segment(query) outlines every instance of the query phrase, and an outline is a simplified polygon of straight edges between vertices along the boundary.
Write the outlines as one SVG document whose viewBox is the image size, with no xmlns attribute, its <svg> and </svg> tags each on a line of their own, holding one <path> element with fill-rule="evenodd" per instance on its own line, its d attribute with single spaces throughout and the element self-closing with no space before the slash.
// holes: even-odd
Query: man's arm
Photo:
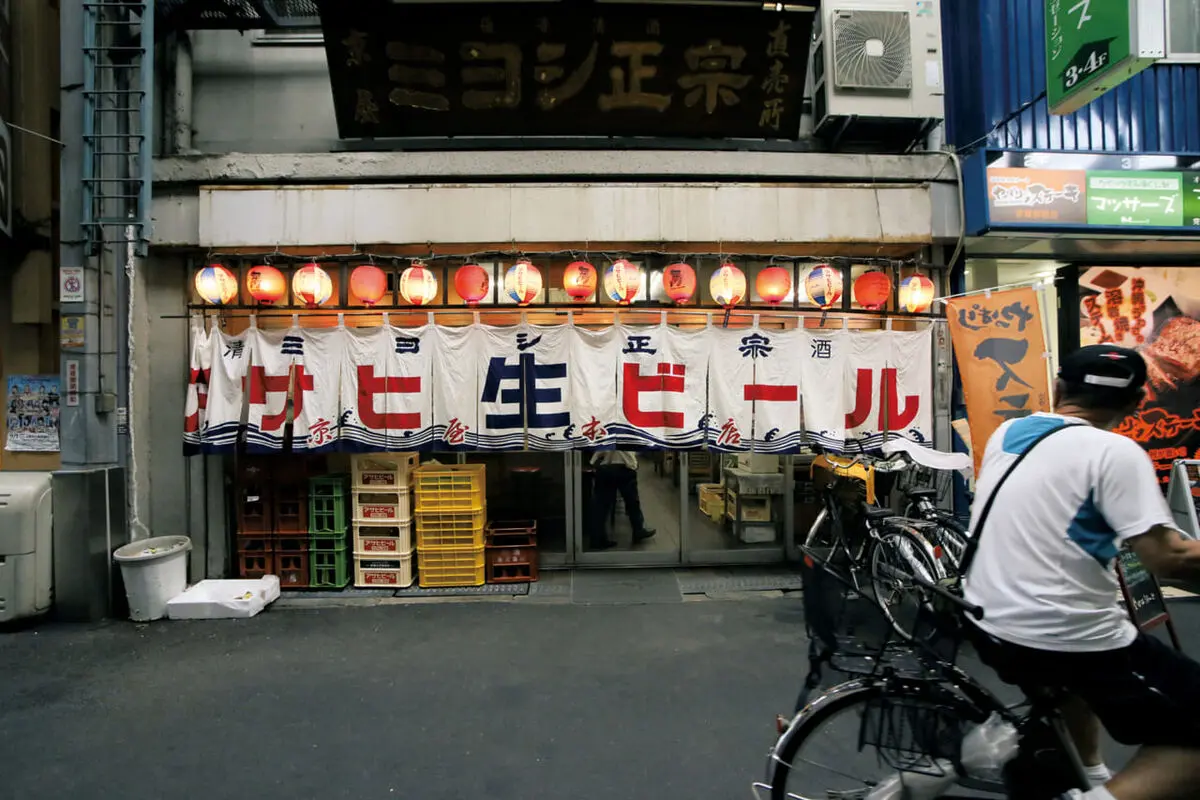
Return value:
<svg viewBox="0 0 1200 800">
<path fill-rule="evenodd" d="M 1153 528 L 1145 534 L 1131 538 L 1128 543 L 1145 567 L 1158 578 L 1186 581 L 1200 581 L 1200 541 L 1187 540 L 1177 530 L 1161 525 Z"/>
</svg>

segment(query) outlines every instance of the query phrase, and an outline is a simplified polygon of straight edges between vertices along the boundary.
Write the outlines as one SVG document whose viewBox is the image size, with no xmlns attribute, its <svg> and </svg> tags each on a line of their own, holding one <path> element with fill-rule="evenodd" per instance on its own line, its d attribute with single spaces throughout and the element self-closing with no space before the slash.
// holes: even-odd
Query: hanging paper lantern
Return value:
<svg viewBox="0 0 1200 800">
<path fill-rule="evenodd" d="M 597 283 L 597 273 L 595 268 L 592 264 L 582 261 L 576 261 L 569 264 L 565 271 L 563 281 L 564 288 L 568 295 L 576 302 L 582 302 L 590 298 L 595 291 Z"/>
<path fill-rule="evenodd" d="M 293 274 L 292 287 L 294 296 L 310 308 L 315 308 L 325 303 L 332 295 L 332 282 L 328 273 L 315 263 L 307 263 Z"/>
<path fill-rule="evenodd" d="M 423 265 L 414 263 L 413 265 L 405 269 L 401 274 L 398 288 L 401 296 L 408 304 L 419 306 L 428 305 L 436 299 L 438 291 L 437 281 L 432 271 Z"/>
<path fill-rule="evenodd" d="M 792 281 L 790 271 L 784 268 L 775 266 L 770 266 L 760 271 L 756 278 L 756 290 L 760 298 L 765 302 L 771 305 L 778 305 L 787 297 L 791 290 Z"/>
<path fill-rule="evenodd" d="M 922 274 L 914 274 L 902 281 L 899 292 L 899 303 L 904 310 L 913 313 L 924 313 L 930 309 L 935 293 L 935 288 L 931 279 Z"/>
<path fill-rule="evenodd" d="M 842 272 L 827 265 L 823 264 L 812 269 L 805 278 L 804 288 L 809 299 L 823 310 L 827 310 L 837 305 L 841 301 L 843 290 Z"/>
<path fill-rule="evenodd" d="M 246 280 L 247 289 L 250 295 L 259 305 L 272 306 L 286 297 L 287 283 L 283 274 L 274 267 L 266 265 L 253 266 L 247 273 Z"/>
<path fill-rule="evenodd" d="M 350 277 L 350 290 L 353 296 L 367 306 L 373 306 L 381 300 L 387 292 L 387 276 L 383 270 L 373 265 L 361 265 L 352 271 Z"/>
<path fill-rule="evenodd" d="M 489 272 L 477 264 L 465 264 L 455 272 L 455 289 L 459 296 L 470 306 L 477 306 L 488 294 L 490 290 L 491 278 Z"/>
<path fill-rule="evenodd" d="M 666 294 L 672 301 L 678 304 L 683 304 L 689 301 L 695 293 L 697 282 L 695 272 L 691 266 L 682 262 L 669 265 L 665 268 L 662 274 L 663 287 Z"/>
<path fill-rule="evenodd" d="M 727 308 L 738 305 L 745 297 L 747 286 L 745 275 L 737 266 L 730 262 L 726 262 L 714 273 L 710 281 L 710 293 L 713 299 L 721 306 Z"/>
<path fill-rule="evenodd" d="M 882 271 L 872 270 L 862 274 L 854 281 L 853 290 L 854 299 L 857 304 L 868 310 L 881 310 L 886 306 L 891 294 L 892 285 L 889 276 Z"/>
<path fill-rule="evenodd" d="M 611 264 L 605 272 L 604 281 L 605 292 L 609 298 L 622 305 L 629 305 L 640 289 L 641 281 L 641 270 L 629 261 L 620 259 Z"/>
<path fill-rule="evenodd" d="M 208 303 L 215 305 L 226 305 L 236 298 L 238 291 L 238 283 L 234 274 L 227 268 L 218 264 L 211 264 L 197 271 L 194 282 L 197 293 Z"/>
<path fill-rule="evenodd" d="M 524 306 L 529 304 L 541 291 L 543 287 L 541 272 L 532 263 L 523 260 L 516 263 L 508 269 L 505 276 L 504 287 L 506 294 L 519 305 Z"/>
</svg>

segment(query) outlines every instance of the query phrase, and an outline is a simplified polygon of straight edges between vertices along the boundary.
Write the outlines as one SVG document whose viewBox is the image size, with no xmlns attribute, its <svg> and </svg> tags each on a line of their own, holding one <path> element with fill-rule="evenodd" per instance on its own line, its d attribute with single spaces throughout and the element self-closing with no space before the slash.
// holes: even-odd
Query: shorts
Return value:
<svg viewBox="0 0 1200 800">
<path fill-rule="evenodd" d="M 1003 641 L 969 624 L 969 637 L 981 659 L 1006 682 L 1021 687 L 1063 689 L 1083 699 L 1099 718 L 1112 738 L 1125 745 L 1175 746 L 1200 748 L 1200 664 L 1141 631 L 1133 644 L 1121 649 L 1092 652 L 1054 652 L 1030 648 Z"/>
</svg>

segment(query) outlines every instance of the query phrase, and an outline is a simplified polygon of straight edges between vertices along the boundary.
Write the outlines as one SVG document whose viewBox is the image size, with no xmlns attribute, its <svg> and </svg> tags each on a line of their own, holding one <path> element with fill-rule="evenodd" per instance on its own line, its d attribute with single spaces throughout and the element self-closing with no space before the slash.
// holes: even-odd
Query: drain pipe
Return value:
<svg viewBox="0 0 1200 800">
<path fill-rule="evenodd" d="M 194 79 L 192 46 L 190 36 L 181 31 L 177 36 L 174 52 L 171 152 L 178 155 L 195 154 L 192 144 L 193 130 L 193 83 Z"/>
</svg>

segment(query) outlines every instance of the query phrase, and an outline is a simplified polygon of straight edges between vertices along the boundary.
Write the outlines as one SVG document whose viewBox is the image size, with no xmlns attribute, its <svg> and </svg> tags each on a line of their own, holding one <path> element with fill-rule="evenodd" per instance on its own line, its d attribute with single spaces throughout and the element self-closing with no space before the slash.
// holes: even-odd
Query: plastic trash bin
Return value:
<svg viewBox="0 0 1200 800">
<path fill-rule="evenodd" d="M 132 620 L 142 622 L 160 619 L 167 615 L 167 602 L 187 589 L 188 553 L 193 545 L 187 536 L 162 536 L 132 542 L 117 549 L 113 558 L 120 564 Z"/>
</svg>

